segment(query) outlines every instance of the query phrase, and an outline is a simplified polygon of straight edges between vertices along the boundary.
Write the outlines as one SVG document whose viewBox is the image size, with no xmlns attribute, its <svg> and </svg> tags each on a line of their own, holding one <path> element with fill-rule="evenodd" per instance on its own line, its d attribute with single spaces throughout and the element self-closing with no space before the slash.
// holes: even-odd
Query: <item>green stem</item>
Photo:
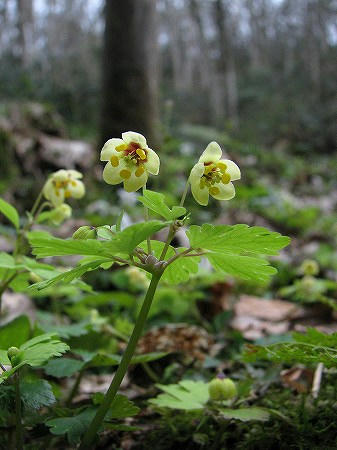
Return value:
<svg viewBox="0 0 337 450">
<path fill-rule="evenodd" d="M 42 197 L 43 193 L 43 189 L 42 189 L 39 194 L 35 201 L 35 202 L 30 212 L 30 213 L 33 218 L 36 212 Z"/>
<path fill-rule="evenodd" d="M 91 445 L 113 401 L 125 375 L 129 366 L 137 344 L 143 330 L 152 302 L 155 293 L 163 271 L 157 271 L 152 274 L 152 278 L 132 334 L 121 361 L 108 390 L 95 416 L 83 438 L 79 450 L 85 450 L 93 447 Z"/>
<path fill-rule="evenodd" d="M 190 187 L 189 181 L 187 181 L 184 189 L 180 203 L 181 208 L 184 204 L 187 194 L 189 190 L 189 185 Z"/>
<path fill-rule="evenodd" d="M 84 370 L 80 370 L 75 381 L 73 386 L 71 390 L 68 398 L 66 401 L 66 406 L 69 407 L 70 407 L 73 399 L 77 393 L 80 383 L 84 374 Z"/>
<path fill-rule="evenodd" d="M 20 385 L 20 378 L 19 371 L 20 373 L 19 369 L 14 375 L 15 393 L 16 416 L 16 446 L 17 450 L 21 450 L 24 448 L 23 445 L 23 439 L 22 418 L 21 404 Z"/>
<path fill-rule="evenodd" d="M 168 234 L 164 247 L 160 256 L 160 260 L 163 261 L 165 257 L 168 250 L 170 244 L 175 234 L 174 225 L 174 223 L 173 222 L 170 226 L 168 233 Z"/>
<path fill-rule="evenodd" d="M 148 254 L 152 254 L 151 242 L 150 237 L 147 237 L 147 242 Z M 145 221 L 146 223 L 149 219 L 149 213 L 148 209 L 144 204 L 144 211 Z M 146 190 L 146 183 L 143 187 L 142 192 L 143 190 L 143 197 Z"/>
</svg>

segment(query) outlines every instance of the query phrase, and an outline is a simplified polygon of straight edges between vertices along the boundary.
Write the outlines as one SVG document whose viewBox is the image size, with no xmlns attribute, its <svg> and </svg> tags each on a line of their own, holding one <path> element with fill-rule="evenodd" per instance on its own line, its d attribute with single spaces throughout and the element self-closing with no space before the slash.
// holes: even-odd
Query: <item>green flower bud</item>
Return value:
<svg viewBox="0 0 337 450">
<path fill-rule="evenodd" d="M 315 260 L 313 260 L 307 259 L 303 261 L 301 266 L 300 268 L 300 272 L 304 274 L 304 275 L 313 276 L 317 275 L 319 272 L 319 266 Z"/>
<path fill-rule="evenodd" d="M 96 229 L 93 227 L 87 226 L 83 226 L 79 228 L 73 233 L 72 238 L 77 240 L 96 239 Z"/>
<path fill-rule="evenodd" d="M 16 347 L 10 347 L 7 351 L 7 355 L 9 360 L 10 360 L 12 367 L 14 367 L 20 363 L 19 358 L 20 350 Z"/>
<path fill-rule="evenodd" d="M 225 400 L 229 400 L 237 395 L 237 389 L 235 383 L 229 378 L 225 378 L 217 377 L 210 382 L 208 388 L 210 399 L 216 401 Z"/>
</svg>

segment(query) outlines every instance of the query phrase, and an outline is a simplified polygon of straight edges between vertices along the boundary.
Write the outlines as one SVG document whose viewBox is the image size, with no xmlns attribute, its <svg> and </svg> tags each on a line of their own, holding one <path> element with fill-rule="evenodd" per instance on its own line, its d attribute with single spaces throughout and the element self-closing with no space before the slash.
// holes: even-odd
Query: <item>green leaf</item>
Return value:
<svg viewBox="0 0 337 450">
<path fill-rule="evenodd" d="M 42 366 L 49 358 L 56 356 L 60 356 L 68 350 L 69 350 L 69 346 L 58 339 L 52 332 L 48 334 L 44 334 L 33 338 L 27 341 L 19 347 L 19 352 L 15 359 L 15 365 L 12 369 L 2 373 L 0 376 L 0 384 L 10 377 L 13 374 L 21 367 L 25 365 L 29 365 L 33 367 Z"/>
<path fill-rule="evenodd" d="M 10 255 L 4 252 L 1 252 L 0 255 L 0 267 L 3 268 L 9 269 L 13 269 L 17 268 L 17 265 L 13 257 Z M 18 266 L 21 267 L 23 266 Z"/>
<path fill-rule="evenodd" d="M 266 410 L 262 408 L 254 407 L 249 408 L 241 408 L 237 409 L 221 408 L 218 409 L 222 416 L 227 419 L 232 419 L 239 420 L 244 422 L 249 421 L 268 421 L 270 418 L 270 413 Z"/>
<path fill-rule="evenodd" d="M 113 419 L 121 419 L 133 416 L 139 413 L 140 409 L 124 395 L 117 394 L 106 416 L 105 421 L 109 421 Z M 96 393 L 93 398 L 94 404 L 99 405 L 103 401 L 104 395 L 101 393 Z"/>
<path fill-rule="evenodd" d="M 226 225 L 216 225 L 205 224 L 201 227 L 192 225 L 186 233 L 190 241 L 191 248 L 200 248 L 220 253 L 226 253 L 235 255 L 239 255 L 243 253 L 249 253 L 271 255 L 276 255 L 280 249 L 289 244 L 290 238 L 269 230 L 262 227 L 250 227 L 244 224 L 240 224 L 232 226 Z"/>
<path fill-rule="evenodd" d="M 0 211 L 8 220 L 12 222 L 16 229 L 19 229 L 19 216 L 17 210 L 11 205 L 1 198 L 0 199 Z"/>
<path fill-rule="evenodd" d="M 165 202 L 165 197 L 163 194 L 148 190 L 143 190 L 143 196 L 138 197 L 138 200 L 146 206 L 147 208 L 168 220 L 168 221 L 176 219 L 186 214 L 186 208 L 179 206 L 174 206 L 170 209 Z"/>
<path fill-rule="evenodd" d="M 44 367 L 46 374 L 57 378 L 70 377 L 83 368 L 86 362 L 78 360 L 67 358 L 56 358 L 58 359 L 53 359 L 49 361 Z"/>
<path fill-rule="evenodd" d="M 281 363 L 294 364 L 292 363 L 312 364 L 316 365 L 321 362 L 328 368 L 337 367 L 337 348 L 335 348 L 302 342 L 286 342 L 282 343 L 278 343 L 267 346 L 247 345 L 242 357 L 245 362 L 254 362 L 261 359 Z"/>
<path fill-rule="evenodd" d="M 264 259 L 245 256 L 231 255 L 219 253 L 207 253 L 206 256 L 216 271 L 223 272 L 230 275 L 239 277 L 240 279 L 264 282 L 268 281 L 269 277 L 278 272 L 275 268 L 269 265 L 268 261 Z"/>
<path fill-rule="evenodd" d="M 204 408 L 209 399 L 208 384 L 200 381 L 183 380 L 177 384 L 163 385 L 158 384 L 157 387 L 165 392 L 159 395 L 154 399 L 149 400 L 149 403 L 162 408 L 179 409 L 188 411 L 189 410 L 199 410 Z"/>
<path fill-rule="evenodd" d="M 76 279 L 80 277 L 84 274 L 89 271 L 95 270 L 100 267 L 101 264 L 107 261 L 106 259 L 95 260 L 90 262 L 86 264 L 80 265 L 70 270 L 63 272 L 56 276 L 47 280 L 42 281 L 34 284 L 29 287 L 29 290 L 34 291 L 38 291 L 49 287 L 56 283 L 62 282 L 65 283 L 69 283 Z"/>
<path fill-rule="evenodd" d="M 37 410 L 44 406 L 48 406 L 52 405 L 56 401 L 50 384 L 46 380 L 35 379 L 33 380 L 25 380 L 20 383 L 20 389 L 21 397 L 25 407 L 29 409 L 33 409 Z"/>
<path fill-rule="evenodd" d="M 81 437 L 87 429 L 94 416 L 97 410 L 93 408 L 87 408 L 79 414 L 72 417 L 65 417 L 48 420 L 45 424 L 50 428 L 50 432 L 55 435 L 61 435 L 66 434 L 69 442 L 72 446 L 78 443 Z"/>
<path fill-rule="evenodd" d="M 141 355 L 137 355 L 133 356 L 132 361 L 131 359 L 131 364 L 136 364 L 145 363 L 157 360 L 162 358 L 168 355 L 168 353 L 166 352 L 152 352 L 145 354 Z"/>
<path fill-rule="evenodd" d="M 123 254 L 129 254 L 141 243 L 149 237 L 160 230 L 168 225 L 168 223 L 160 221 L 154 220 L 152 221 L 144 222 L 135 224 L 125 228 L 122 232 L 116 233 L 115 238 L 110 241 L 105 243 L 105 247 L 111 251 L 115 251 L 119 252 Z"/>
<path fill-rule="evenodd" d="M 65 240 L 56 238 L 45 232 L 39 232 L 36 231 L 28 233 L 28 238 L 33 250 L 33 254 L 38 258 L 42 258 L 51 256 L 74 255 L 91 255 L 96 256 L 99 258 L 111 256 L 109 252 L 105 250 L 104 243 L 93 239 L 83 240 L 77 240 L 71 239 Z"/>
<path fill-rule="evenodd" d="M 30 333 L 30 324 L 29 320 L 27 316 L 21 315 L 23 316 L 19 316 L 10 322 L 4 325 L 0 329 L 0 349 L 7 350 L 8 348 L 13 346 L 18 347 L 28 340 Z"/>
</svg>

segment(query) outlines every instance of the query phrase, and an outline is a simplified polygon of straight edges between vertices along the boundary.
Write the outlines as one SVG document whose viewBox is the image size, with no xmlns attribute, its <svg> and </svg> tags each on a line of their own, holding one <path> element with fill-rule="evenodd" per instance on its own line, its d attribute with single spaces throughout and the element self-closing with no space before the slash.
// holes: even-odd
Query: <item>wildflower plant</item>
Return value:
<svg viewBox="0 0 337 450">
<path fill-rule="evenodd" d="M 107 415 L 111 413 L 118 390 L 132 360 L 139 339 L 142 333 L 159 281 L 164 280 L 171 285 L 188 281 L 191 274 L 197 274 L 201 258 L 206 258 L 217 272 L 247 280 L 266 282 L 277 270 L 269 264 L 266 256 L 275 255 L 289 243 L 289 238 L 263 228 L 241 224 L 235 225 L 189 224 L 190 216 L 184 204 L 190 188 L 194 199 L 204 207 L 208 204 L 210 196 L 217 200 L 230 200 L 236 195 L 233 183 L 241 178 L 240 168 L 231 160 L 221 159 L 222 151 L 217 142 L 211 142 L 187 176 L 186 185 L 179 204 L 170 207 L 166 202 L 165 194 L 146 189 L 149 176 L 159 174 L 160 162 L 157 153 L 149 147 L 145 138 L 141 134 L 130 131 L 122 134 L 122 138 L 111 138 L 103 147 L 100 158 L 104 163 L 103 180 L 112 186 L 123 182 L 126 191 L 135 192 L 142 188 L 142 193 L 137 199 L 144 205 L 144 220 L 122 229 L 122 211 L 115 223 L 95 228 L 83 227 L 69 239 L 58 239 L 45 232 L 30 231 L 32 222 L 26 232 L 33 254 L 38 258 L 67 255 L 81 255 L 82 259 L 75 268 L 52 276 L 42 276 L 43 280 L 31 286 L 31 290 L 41 290 L 61 282 L 69 284 L 91 270 L 110 270 L 112 264 L 126 265 L 137 269 L 147 276 L 150 281 L 132 333 L 109 388 L 89 422 L 80 447 L 81 450 L 90 448 Z M 79 198 L 85 193 L 79 175 L 73 171 L 59 171 L 50 178 L 42 191 L 52 209 L 59 208 L 70 197 Z M 177 232 L 181 229 L 185 230 L 189 243 L 186 247 L 173 247 L 172 242 Z M 155 233 L 167 228 L 167 235 L 164 242 L 154 238 Z M 135 278 L 135 270 L 128 273 Z M 54 223 L 59 219 L 54 217 Z"/>
</svg>

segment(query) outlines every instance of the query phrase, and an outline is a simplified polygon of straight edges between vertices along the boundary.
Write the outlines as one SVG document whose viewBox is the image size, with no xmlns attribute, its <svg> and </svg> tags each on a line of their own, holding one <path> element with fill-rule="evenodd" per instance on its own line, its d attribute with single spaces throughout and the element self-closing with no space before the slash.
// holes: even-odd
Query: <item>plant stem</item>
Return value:
<svg viewBox="0 0 337 450">
<path fill-rule="evenodd" d="M 150 237 L 147 237 L 147 241 L 148 253 L 149 255 L 152 254 L 151 242 Z M 149 213 L 148 209 L 144 204 L 144 211 L 145 221 L 146 223 L 149 219 Z M 143 187 L 143 197 L 146 190 L 146 183 Z"/>
<path fill-rule="evenodd" d="M 20 374 L 19 376 L 20 371 L 19 370 L 14 374 L 15 394 L 16 416 L 16 446 L 17 450 L 21 450 L 24 448 L 23 445 L 23 439 L 22 418 L 21 405 L 20 384 Z"/>
<path fill-rule="evenodd" d="M 68 398 L 66 401 L 66 405 L 67 407 L 71 406 L 72 401 L 75 396 L 76 395 L 81 381 L 84 374 L 84 370 L 80 370 L 78 374 L 71 390 Z"/>
<path fill-rule="evenodd" d="M 113 401 L 125 375 L 135 351 L 138 341 L 142 333 L 152 302 L 156 290 L 163 271 L 157 271 L 152 274 L 152 278 L 141 309 L 131 336 L 120 363 L 108 390 L 95 416 L 83 438 L 79 450 L 86 450 L 90 448 L 95 436 L 104 420 L 105 416 Z"/>
<path fill-rule="evenodd" d="M 168 234 L 164 247 L 160 256 L 160 260 L 163 261 L 165 257 L 168 250 L 170 244 L 175 234 L 174 225 L 174 223 L 173 222 L 170 226 L 168 233 Z"/>
<path fill-rule="evenodd" d="M 189 185 L 189 181 L 187 181 L 184 189 L 180 203 L 181 208 L 184 204 L 189 188 L 190 184 Z"/>
</svg>

